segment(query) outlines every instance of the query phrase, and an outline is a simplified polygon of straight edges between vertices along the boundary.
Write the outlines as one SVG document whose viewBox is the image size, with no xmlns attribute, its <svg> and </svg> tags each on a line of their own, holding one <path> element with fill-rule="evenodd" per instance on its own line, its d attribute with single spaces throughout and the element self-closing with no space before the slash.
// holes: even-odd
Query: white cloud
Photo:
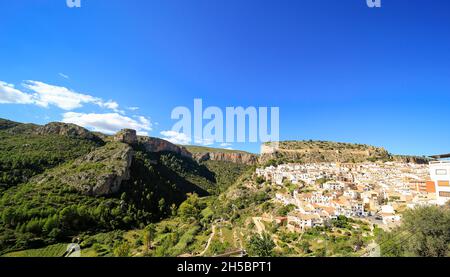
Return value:
<svg viewBox="0 0 450 277">
<path fill-rule="evenodd" d="M 172 131 L 163 131 L 161 133 L 160 131 L 161 135 L 165 136 L 164 140 L 165 139 L 175 144 L 179 144 L 184 145 L 189 144 L 191 141 L 190 137 L 183 133 L 181 133 L 174 131 L 170 130 Z"/>
<path fill-rule="evenodd" d="M 116 111 L 118 111 L 119 105 L 117 102 L 110 100 L 106 102 L 103 102 L 95 103 L 102 107 L 110 109 Z"/>
<path fill-rule="evenodd" d="M 71 110 L 82 107 L 83 105 L 88 103 L 97 105 L 101 107 L 108 108 L 113 110 L 117 110 L 118 104 L 113 101 L 109 101 L 105 102 L 100 98 L 96 97 L 86 94 L 76 92 L 64 87 L 52 85 L 37 81 L 30 80 L 23 83 L 22 85 L 26 88 L 35 93 L 31 96 L 35 99 L 35 104 L 45 107 L 47 107 L 50 105 L 54 105 L 62 109 L 67 110 Z"/>
<path fill-rule="evenodd" d="M 128 107 L 127 109 L 131 111 L 135 111 L 139 110 L 139 107 Z"/>
<path fill-rule="evenodd" d="M 223 147 L 228 147 L 232 146 L 232 144 L 228 143 L 221 143 L 220 146 Z"/>
<path fill-rule="evenodd" d="M 31 104 L 34 102 L 31 95 L 25 93 L 15 88 L 14 85 L 6 83 L 7 82 L 0 81 L 0 103 L 3 104 Z"/>
<path fill-rule="evenodd" d="M 65 74 L 61 73 L 58 73 L 58 75 L 66 79 L 69 79 L 69 76 Z"/>
<path fill-rule="evenodd" d="M 108 134 L 111 134 L 125 128 L 133 129 L 137 131 L 138 135 L 143 135 L 148 136 L 148 132 L 152 130 L 152 125 L 150 120 L 142 116 L 140 116 L 137 120 L 121 115 L 117 113 L 107 113 L 103 114 L 91 113 L 85 113 L 67 112 L 63 114 L 63 122 L 76 124 L 92 130 Z"/>
<path fill-rule="evenodd" d="M 51 105 L 56 106 L 67 111 L 83 107 L 84 104 L 93 104 L 103 108 L 124 114 L 124 111 L 119 110 L 119 104 L 112 100 L 104 101 L 103 99 L 82 93 L 79 93 L 65 87 L 52 85 L 37 81 L 30 80 L 22 83 L 22 86 L 31 91 L 31 93 L 24 92 L 14 87 L 14 85 L 1 81 L 0 82 L 0 104 L 33 104 L 43 107 L 47 107 Z"/>
<path fill-rule="evenodd" d="M 63 114 L 63 122 L 72 123 L 97 131 L 105 133 L 114 133 L 121 129 L 126 128 L 135 129 L 139 135 L 148 135 L 148 132 L 152 130 L 152 122 L 147 118 L 143 116 L 134 116 L 134 118 L 127 117 L 124 111 L 119 109 L 119 104 L 112 100 L 104 101 L 103 99 L 86 94 L 77 92 L 67 88 L 30 80 L 31 81 L 25 81 L 21 84 L 30 92 L 24 92 L 5 82 L 0 81 L 0 104 L 31 104 L 43 107 L 54 106 L 58 107 L 66 111 L 70 111 L 84 106 L 84 104 L 91 104 L 114 111 L 110 113 L 85 113 L 67 112 Z"/>
</svg>

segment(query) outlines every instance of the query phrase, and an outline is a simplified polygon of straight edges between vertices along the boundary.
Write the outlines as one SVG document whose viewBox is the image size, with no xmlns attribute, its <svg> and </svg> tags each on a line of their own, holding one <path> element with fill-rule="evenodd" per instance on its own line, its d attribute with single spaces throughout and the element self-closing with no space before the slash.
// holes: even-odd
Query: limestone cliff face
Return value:
<svg viewBox="0 0 450 277">
<path fill-rule="evenodd" d="M 142 145 L 145 149 L 147 151 L 152 153 L 163 152 L 172 152 L 188 158 L 192 158 L 192 154 L 185 148 L 180 146 L 178 146 L 168 141 L 162 139 L 150 137 L 138 136 L 138 143 Z"/>
<path fill-rule="evenodd" d="M 69 136 L 69 137 L 76 138 L 92 140 L 98 139 L 98 137 L 91 132 L 84 128 L 77 125 L 68 123 L 53 122 L 46 125 L 37 127 L 34 131 L 35 134 L 42 135 L 49 134 Z"/>
<path fill-rule="evenodd" d="M 104 196 L 116 193 L 120 190 L 122 182 L 130 178 L 130 169 L 133 157 L 133 150 L 129 145 L 117 142 L 112 142 L 100 147 L 86 155 L 77 159 L 63 168 L 53 174 L 47 175 L 43 182 L 53 179 L 57 179 L 66 185 L 74 188 L 81 193 L 92 196 Z"/>
<path fill-rule="evenodd" d="M 224 153 L 226 152 L 202 152 L 204 153 L 199 152 L 201 153 L 196 153 L 192 154 L 194 159 L 200 162 L 203 161 L 211 160 L 216 161 L 221 161 L 237 163 L 249 165 L 253 165 L 257 163 L 258 161 L 257 155 L 252 154 L 248 153 L 230 152 Z"/>
<path fill-rule="evenodd" d="M 261 148 L 260 162 L 264 163 L 270 160 L 283 160 L 287 162 L 314 163 L 323 162 L 362 162 L 374 160 L 391 160 L 391 155 L 383 148 L 368 145 L 318 141 L 283 141 L 279 143 L 278 148 L 275 148 L 264 145 Z"/>
</svg>

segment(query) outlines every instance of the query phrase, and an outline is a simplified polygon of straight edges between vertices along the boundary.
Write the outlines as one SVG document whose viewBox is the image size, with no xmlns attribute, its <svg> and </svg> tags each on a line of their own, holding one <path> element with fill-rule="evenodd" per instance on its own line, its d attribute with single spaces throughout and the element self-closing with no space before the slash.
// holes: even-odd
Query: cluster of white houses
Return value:
<svg viewBox="0 0 450 277">
<path fill-rule="evenodd" d="M 287 221 L 287 227 L 293 231 L 301 231 L 307 228 L 324 225 L 324 223 L 341 215 L 354 218 L 363 218 L 372 217 L 379 220 L 380 224 L 388 224 L 399 221 L 401 217 L 395 210 L 407 207 L 411 208 L 422 205 L 442 204 L 450 198 L 444 199 L 443 197 L 450 194 L 449 179 L 443 179 L 443 173 L 450 174 L 450 163 L 436 163 L 429 166 L 409 163 L 381 162 L 354 164 L 326 163 L 308 164 L 286 164 L 257 169 L 256 174 L 278 189 L 274 200 L 286 205 L 293 205 L 294 210 L 281 220 Z"/>
</svg>

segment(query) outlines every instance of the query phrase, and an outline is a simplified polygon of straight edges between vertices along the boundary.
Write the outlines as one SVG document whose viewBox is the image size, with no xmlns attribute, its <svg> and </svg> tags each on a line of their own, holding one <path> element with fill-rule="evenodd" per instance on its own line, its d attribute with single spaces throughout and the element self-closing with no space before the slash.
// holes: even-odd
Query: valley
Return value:
<svg viewBox="0 0 450 277">
<path fill-rule="evenodd" d="M 76 125 L 56 122 L 41 126 L 0 119 L 0 255 L 12 257 L 45 256 L 62 256 L 68 243 L 77 242 L 81 249 L 81 257 L 131 257 L 256 256 L 287 256 L 302 257 L 335 256 L 358 257 L 370 255 L 375 249 L 379 255 L 407 255 L 392 238 L 397 231 L 401 236 L 409 230 L 400 229 L 412 219 L 421 221 L 421 215 L 411 215 L 410 208 L 427 209 L 434 200 L 432 191 L 422 191 L 428 177 L 427 158 L 392 155 L 382 148 L 364 145 L 314 141 L 300 141 L 280 142 L 280 149 L 268 149 L 264 144 L 261 156 L 241 151 L 194 146 L 176 145 L 162 139 L 138 136 L 134 130 L 126 129 L 112 135 L 94 133 Z M 449 212 L 441 209 L 428 212 Z"/>
</svg>

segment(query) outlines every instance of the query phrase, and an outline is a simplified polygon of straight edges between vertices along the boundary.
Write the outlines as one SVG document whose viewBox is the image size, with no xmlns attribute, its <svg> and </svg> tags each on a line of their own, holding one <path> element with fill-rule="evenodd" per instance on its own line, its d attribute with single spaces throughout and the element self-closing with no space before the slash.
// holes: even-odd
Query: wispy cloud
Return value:
<svg viewBox="0 0 450 277">
<path fill-rule="evenodd" d="M 148 132 L 152 130 L 152 125 L 150 119 L 142 116 L 138 117 L 136 120 L 126 116 L 116 113 L 106 113 L 102 114 L 96 113 L 85 113 L 67 112 L 63 114 L 63 122 L 71 123 L 96 131 L 108 134 L 111 134 L 125 128 L 135 129 L 139 135 L 148 136 Z"/>
<path fill-rule="evenodd" d="M 59 76 L 65 78 L 65 79 L 69 79 L 71 78 L 67 75 L 62 73 L 58 73 Z"/>
<path fill-rule="evenodd" d="M 186 134 L 170 130 L 171 131 L 163 131 L 159 133 L 165 137 L 164 139 L 165 139 L 175 144 L 187 145 L 188 144 L 191 142 L 191 138 L 186 135 Z"/>
<path fill-rule="evenodd" d="M 139 110 L 139 107 L 127 107 L 127 109 L 131 111 L 135 111 Z"/>
</svg>

